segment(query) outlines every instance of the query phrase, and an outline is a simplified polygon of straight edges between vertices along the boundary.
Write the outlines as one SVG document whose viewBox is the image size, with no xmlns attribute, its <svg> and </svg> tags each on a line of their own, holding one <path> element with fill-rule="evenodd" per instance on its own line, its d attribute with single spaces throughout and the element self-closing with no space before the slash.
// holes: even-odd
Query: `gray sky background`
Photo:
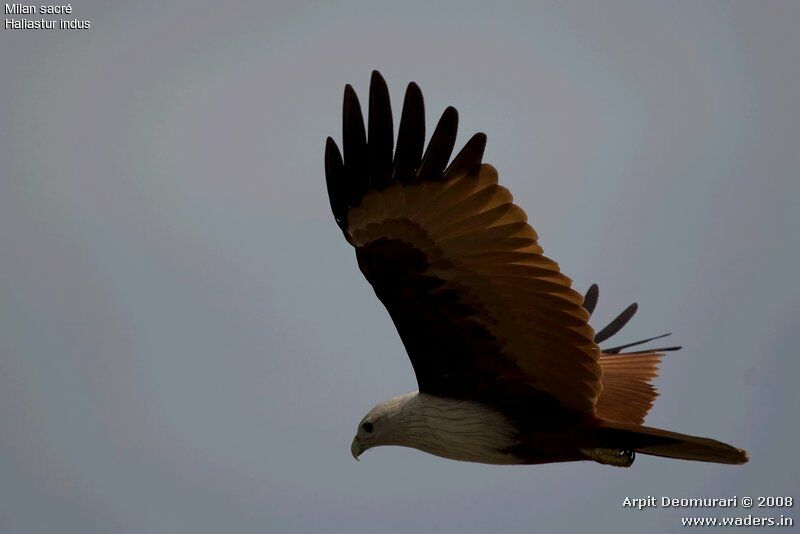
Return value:
<svg viewBox="0 0 800 534">
<path fill-rule="evenodd" d="M 3 533 L 420 532 L 679 531 L 681 515 L 725 515 L 725 510 L 622 509 L 624 497 L 800 496 L 797 417 L 800 231 L 800 74 L 797 2 L 282 2 L 78 2 L 70 18 L 91 19 L 90 31 L 0 30 L 0 528 Z M 641 311 L 619 341 L 672 331 L 683 351 L 668 355 L 657 383 L 662 393 L 647 423 L 728 441 L 751 451 L 752 462 L 739 468 L 641 457 L 629 471 L 586 463 L 532 467 L 494 467 L 452 462 L 397 447 L 369 451 L 356 465 L 348 448 L 359 419 L 378 401 L 417 387 L 394 326 L 362 276 L 328 209 L 322 161 L 324 136 L 340 137 L 341 92 L 348 81 L 365 96 L 371 69 L 380 68 L 389 83 L 397 117 L 406 82 L 416 80 L 425 94 L 429 123 L 449 104 L 461 111 L 460 144 L 479 129 L 490 137 L 485 160 L 494 164 L 539 233 L 545 250 L 583 290 L 593 281 L 601 285 L 596 327 L 636 299 Z M 780 510 L 752 509 L 754 515 L 778 515 Z"/>
</svg>

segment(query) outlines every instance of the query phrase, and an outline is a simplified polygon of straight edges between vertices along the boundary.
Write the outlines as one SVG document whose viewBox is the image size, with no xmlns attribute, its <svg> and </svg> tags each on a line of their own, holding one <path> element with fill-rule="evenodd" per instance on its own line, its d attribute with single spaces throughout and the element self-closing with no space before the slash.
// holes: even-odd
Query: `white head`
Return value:
<svg viewBox="0 0 800 534">
<path fill-rule="evenodd" d="M 418 392 L 412 392 L 407 394 L 392 398 L 377 405 L 362 419 L 358 426 L 356 434 L 351 445 L 351 453 L 356 460 L 365 451 L 376 446 L 391 445 L 399 445 L 414 446 L 407 443 L 408 434 L 407 430 L 409 423 L 415 420 L 419 420 L 420 414 L 416 407 Z"/>
<path fill-rule="evenodd" d="M 444 398 L 416 392 L 412 392 L 383 402 L 372 409 L 361 421 L 351 445 L 351 452 L 356 460 L 365 451 L 376 446 L 391 445 L 410 447 L 439 456 L 458 460 L 491 463 L 513 463 L 516 459 L 505 450 L 517 443 L 516 429 L 503 415 L 484 405 L 474 402 Z"/>
</svg>

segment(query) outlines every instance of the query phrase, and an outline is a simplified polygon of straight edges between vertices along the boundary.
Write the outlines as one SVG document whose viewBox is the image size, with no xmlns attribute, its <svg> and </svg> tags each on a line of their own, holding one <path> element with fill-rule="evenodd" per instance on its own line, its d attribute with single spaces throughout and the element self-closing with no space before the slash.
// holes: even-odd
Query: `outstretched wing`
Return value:
<svg viewBox="0 0 800 534">
<path fill-rule="evenodd" d="M 571 280 L 559 272 L 558 264 L 542 255 L 535 231 L 526 222 L 525 212 L 513 203 L 511 193 L 497 183 L 497 171 L 481 161 L 486 140 L 485 134 L 475 134 L 448 166 L 456 135 L 458 117 L 455 108 L 446 108 L 424 153 L 424 108 L 421 92 L 415 83 L 408 85 L 394 155 L 392 118 L 387 87 L 381 75 L 373 71 L 367 132 L 356 94 L 348 84 L 344 94 L 344 159 L 331 137 L 327 141 L 325 160 L 327 183 L 333 213 L 348 242 L 355 247 L 359 267 L 391 315 L 414 367 L 420 391 L 445 396 L 506 404 L 555 402 L 570 411 L 593 416 L 602 387 L 599 353 L 581 295 L 570 288 Z"/>
</svg>

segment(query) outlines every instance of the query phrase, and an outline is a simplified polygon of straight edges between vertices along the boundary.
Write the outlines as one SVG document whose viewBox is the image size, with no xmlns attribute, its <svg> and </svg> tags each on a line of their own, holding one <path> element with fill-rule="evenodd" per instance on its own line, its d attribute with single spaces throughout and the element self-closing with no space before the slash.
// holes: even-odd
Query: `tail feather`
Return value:
<svg viewBox="0 0 800 534">
<path fill-rule="evenodd" d="M 595 444 L 595 450 L 601 463 L 609 463 L 609 458 L 617 462 L 625 455 L 621 453 L 634 451 L 642 454 L 688 460 L 730 464 L 743 464 L 749 460 L 746 451 L 712 439 L 687 435 L 655 428 L 641 426 L 657 394 L 651 382 L 658 375 L 658 366 L 664 352 L 679 350 L 680 346 L 673 346 L 628 352 L 623 350 L 669 336 L 665 334 L 603 349 L 599 362 L 603 370 L 602 383 L 603 389 L 597 403 L 597 416 L 604 422 L 594 430 Z M 637 311 L 638 307 L 635 302 L 629 306 L 604 328 L 595 334 L 595 342 L 599 343 L 611 337 L 624 327 Z M 599 292 L 596 284 L 592 284 L 584 298 L 583 306 L 591 316 L 597 304 Z"/>
<path fill-rule="evenodd" d="M 635 451 L 642 454 L 679 459 L 726 464 L 745 464 L 749 459 L 747 452 L 725 443 L 708 438 L 693 436 L 651 427 L 627 425 L 622 425 L 615 423 L 609 423 L 599 429 L 602 436 L 611 446 Z"/>
</svg>

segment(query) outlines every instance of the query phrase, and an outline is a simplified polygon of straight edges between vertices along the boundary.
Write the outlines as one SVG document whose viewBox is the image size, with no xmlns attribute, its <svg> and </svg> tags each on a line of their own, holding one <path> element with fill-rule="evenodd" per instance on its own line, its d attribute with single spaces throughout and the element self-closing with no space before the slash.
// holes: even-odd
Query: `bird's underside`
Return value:
<svg viewBox="0 0 800 534">
<path fill-rule="evenodd" d="M 396 146 L 388 90 L 382 77 L 374 71 L 369 96 L 369 115 L 366 128 L 357 96 L 349 85 L 345 88 L 343 126 L 344 152 L 328 137 L 324 159 L 331 210 L 346 239 L 355 249 L 359 268 L 391 316 L 409 356 L 420 392 L 379 403 L 362 421 L 352 446 L 353 456 L 380 444 L 408 446 L 449 458 L 490 463 L 539 463 L 584 460 L 629 467 L 637 453 L 719 463 L 742 463 L 748 460 L 745 452 L 722 442 L 641 426 L 657 394 L 652 384 L 664 353 L 680 347 L 628 350 L 664 336 L 600 349 L 599 345 L 618 332 L 637 311 L 634 303 L 596 334 L 588 323 L 597 301 L 597 286 L 592 286 L 584 296 L 571 289 L 571 282 L 543 252 L 523 210 L 514 204 L 510 191 L 499 185 L 495 168 L 481 162 L 487 137 L 476 133 L 451 161 L 458 121 L 456 109 L 447 107 L 423 152 L 425 135 L 424 106 L 420 89 L 412 82 L 406 91 Z"/>
</svg>

